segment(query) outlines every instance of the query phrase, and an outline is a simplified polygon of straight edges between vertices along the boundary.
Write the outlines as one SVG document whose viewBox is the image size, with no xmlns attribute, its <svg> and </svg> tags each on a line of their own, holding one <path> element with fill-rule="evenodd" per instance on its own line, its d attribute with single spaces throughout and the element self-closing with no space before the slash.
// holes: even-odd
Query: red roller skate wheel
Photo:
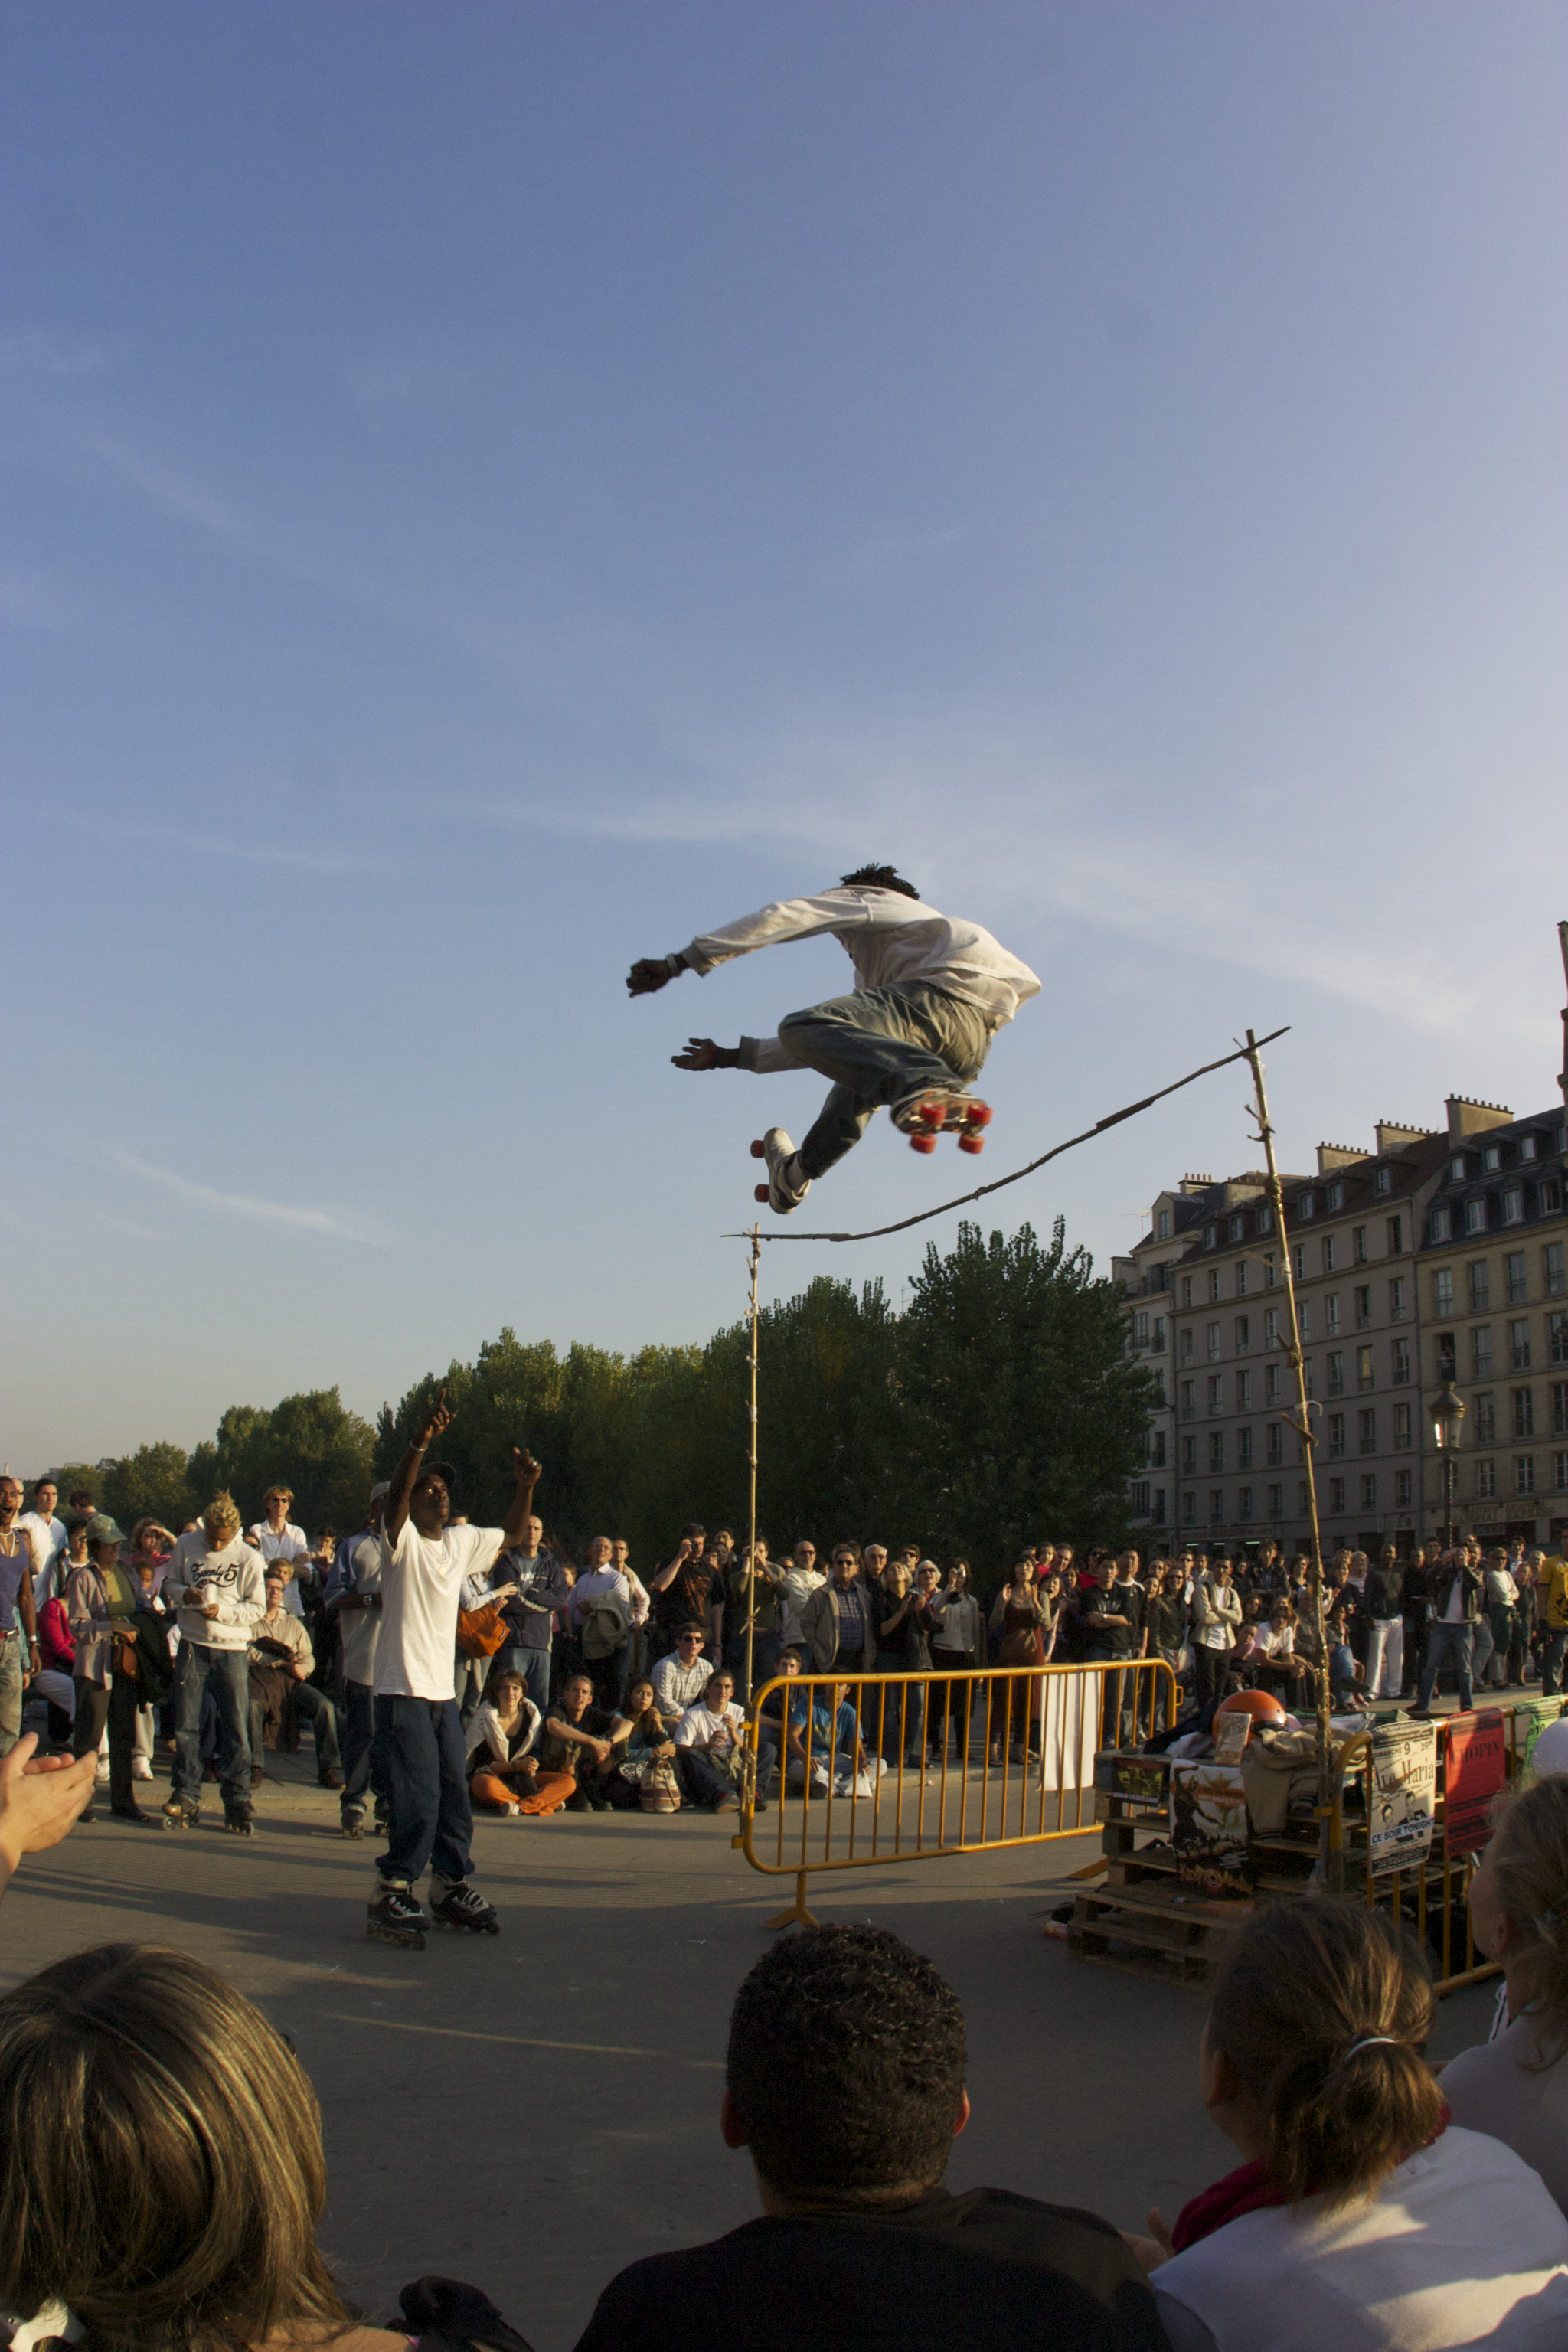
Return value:
<svg viewBox="0 0 1568 2352">
<path fill-rule="evenodd" d="M 915 1134 L 910 1137 L 910 1149 L 918 1152 L 928 1155 L 936 1150 L 936 1137 L 929 1134 Z"/>
<path fill-rule="evenodd" d="M 927 1103 L 921 1106 L 916 1115 L 926 1127 L 940 1130 L 943 1124 L 945 1113 L 942 1105 L 934 1103 Z"/>
<path fill-rule="evenodd" d="M 965 1123 L 972 1129 L 983 1129 L 990 1124 L 993 1117 L 991 1107 L 984 1103 L 976 1103 L 965 1112 Z"/>
<path fill-rule="evenodd" d="M 759 1185 L 754 1188 L 754 1198 L 757 1202 L 766 1205 L 770 1200 L 770 1191 L 767 1185 Z"/>
<path fill-rule="evenodd" d="M 980 1136 L 964 1133 L 958 1138 L 958 1147 L 961 1150 L 976 1155 L 984 1150 L 984 1140 Z"/>
<path fill-rule="evenodd" d="M 760 1139 L 752 1140 L 750 1148 L 751 1157 L 760 1160 L 765 1157 L 765 1149 L 763 1141 Z"/>
</svg>

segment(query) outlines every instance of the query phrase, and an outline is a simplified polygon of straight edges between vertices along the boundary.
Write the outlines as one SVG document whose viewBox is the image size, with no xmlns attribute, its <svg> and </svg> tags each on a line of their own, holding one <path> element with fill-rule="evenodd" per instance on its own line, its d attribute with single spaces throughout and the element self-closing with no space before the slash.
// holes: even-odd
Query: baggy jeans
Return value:
<svg viewBox="0 0 1568 2352">
<path fill-rule="evenodd" d="M 1451 1664 L 1457 1677 L 1460 1710 L 1469 1712 L 1472 1705 L 1472 1657 L 1474 1625 L 1434 1620 L 1430 1624 L 1426 1656 L 1422 1672 L 1417 1698 L 1418 1711 L 1428 1711 L 1439 1674 L 1445 1664 Z"/>
<path fill-rule="evenodd" d="M 967 1083 L 977 1076 L 987 1056 L 992 1035 L 979 1011 L 939 989 L 925 985 L 858 992 L 786 1015 L 779 1025 L 779 1038 L 796 1060 L 832 1080 L 832 1090 L 800 1148 L 800 1163 L 807 1178 L 817 1179 L 858 1143 L 875 1111 L 923 1087 Z"/>
<path fill-rule="evenodd" d="M 200 1738 L 204 1698 L 211 1696 L 217 1738 L 216 1761 L 225 1809 L 249 1805 L 251 1758 L 248 1735 L 249 1684 L 247 1649 L 224 1650 L 183 1640 L 176 1663 L 174 1680 L 177 1749 L 172 1776 L 174 1793 L 193 1806 L 199 1803 L 202 1785 Z"/>
<path fill-rule="evenodd" d="M 377 1695 L 374 1700 L 375 1742 L 379 1764 L 385 1779 L 389 1810 L 388 1851 L 378 1859 L 377 1869 L 384 1883 L 415 1885 L 429 1864 L 437 1876 L 457 1885 L 471 1874 L 472 1815 L 467 1772 L 465 1736 L 455 1699 L 442 1702 L 399 1695 Z"/>
</svg>

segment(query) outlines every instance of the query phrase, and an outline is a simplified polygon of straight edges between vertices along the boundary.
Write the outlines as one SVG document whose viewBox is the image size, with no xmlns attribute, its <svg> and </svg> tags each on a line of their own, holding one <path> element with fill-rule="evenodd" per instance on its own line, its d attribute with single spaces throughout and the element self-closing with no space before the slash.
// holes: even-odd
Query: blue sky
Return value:
<svg viewBox="0 0 1568 2352">
<path fill-rule="evenodd" d="M 1270 1073 L 1287 1162 L 1394 1118 L 1435 1122 L 1450 1090 L 1531 1108 L 1555 1099 L 1563 865 L 1565 12 L 1516 2 L 1056 6 L 858 0 L 110 5 L 4 7 L 5 761 L 9 889 L 6 1456 L 23 1465 L 209 1433 L 222 1407 L 334 1381 L 364 1411 L 500 1328 L 625 1347 L 702 1337 L 741 1307 L 753 1133 L 809 1124 L 817 1081 L 677 1074 L 667 1058 L 694 1029 L 731 1040 L 845 984 L 833 942 L 795 945 L 628 1005 L 626 964 L 873 856 L 896 859 L 934 902 L 989 924 L 1046 982 L 990 1062 L 992 1175 L 1226 1046 L 1288 1020 Z M 1067 1225 L 1103 1260 L 1165 1181 L 1251 1165 L 1242 1078 L 1226 1072 L 1003 1197 L 993 1220 Z M 972 1162 L 911 1156 L 883 1122 L 809 1204 L 834 1228 L 881 1223 L 956 1191 Z M 921 1235 L 857 1250 L 775 1247 L 765 1278 L 786 1293 L 816 1271 L 905 1280 Z"/>
</svg>

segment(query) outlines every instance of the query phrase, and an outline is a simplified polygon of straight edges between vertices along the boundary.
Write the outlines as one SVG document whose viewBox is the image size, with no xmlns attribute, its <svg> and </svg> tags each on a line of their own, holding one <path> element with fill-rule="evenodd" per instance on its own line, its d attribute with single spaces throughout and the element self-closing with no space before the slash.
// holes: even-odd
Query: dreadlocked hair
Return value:
<svg viewBox="0 0 1568 2352">
<path fill-rule="evenodd" d="M 840 877 L 843 887 L 869 888 L 900 893 L 917 901 L 920 895 L 915 887 L 901 877 L 891 866 L 868 865 Z"/>
<path fill-rule="evenodd" d="M 1342 1901 L 1311 1896 L 1263 1913 L 1238 1937 L 1218 1977 L 1207 2022 L 1207 2044 L 1228 2058 L 1266 2118 L 1271 2169 L 1294 2201 L 1321 2196 L 1329 2210 L 1375 2191 L 1379 2182 L 1442 2128 L 1441 2094 L 1420 2057 L 1434 2008 L 1428 1968 L 1418 1945 L 1387 1916 Z"/>
</svg>

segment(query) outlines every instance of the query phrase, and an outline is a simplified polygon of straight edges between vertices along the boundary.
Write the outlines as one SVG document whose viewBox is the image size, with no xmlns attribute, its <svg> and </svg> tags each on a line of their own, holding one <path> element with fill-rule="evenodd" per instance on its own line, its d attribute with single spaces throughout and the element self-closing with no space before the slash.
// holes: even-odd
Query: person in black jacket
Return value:
<svg viewBox="0 0 1568 2352">
<path fill-rule="evenodd" d="M 732 2010 L 720 2126 L 727 2146 L 750 2152 L 763 2214 L 708 2245 L 654 2255 L 627 2266 L 605 2288 L 575 2352 L 614 2352 L 677 2336 L 682 2352 L 953 2352 L 953 2347 L 991 2345 L 1031 2352 L 1168 2352 L 1152 2294 L 1133 2255 L 1111 2225 L 1089 2213 L 985 2188 L 951 2196 L 942 2185 L 952 2141 L 968 2122 L 963 2015 L 956 1996 L 928 1961 L 885 1930 L 836 1924 L 783 1937 L 743 1979 Z"/>
<path fill-rule="evenodd" d="M 1480 1618 L 1484 1595 L 1484 1579 L 1479 1565 L 1472 1564 L 1469 1551 L 1462 1547 L 1446 1552 L 1431 1576 L 1431 1612 L 1426 1653 L 1415 1715 L 1427 1716 L 1437 1678 L 1445 1663 L 1451 1663 L 1456 1675 L 1461 1712 L 1469 1710 L 1472 1704 L 1471 1669 L 1474 1632 Z"/>
<path fill-rule="evenodd" d="M 1405 1575 L 1395 1546 L 1388 1545 L 1382 1549 L 1377 1563 L 1368 1570 L 1363 1600 L 1368 1626 L 1364 1686 L 1367 1698 L 1397 1700 L 1402 1693 L 1404 1660 L 1404 1599 Z"/>
</svg>

